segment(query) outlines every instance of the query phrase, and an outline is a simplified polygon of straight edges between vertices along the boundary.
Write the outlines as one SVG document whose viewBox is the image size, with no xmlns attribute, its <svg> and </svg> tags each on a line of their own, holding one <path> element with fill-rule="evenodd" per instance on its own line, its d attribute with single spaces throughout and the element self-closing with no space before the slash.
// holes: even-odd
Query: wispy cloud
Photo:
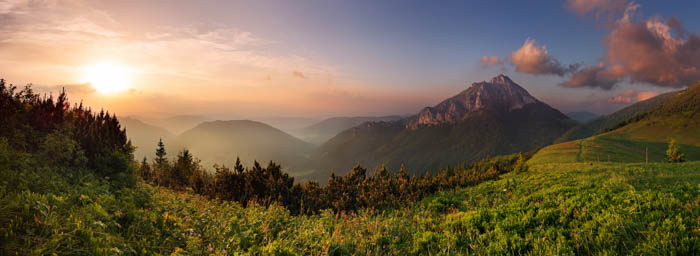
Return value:
<svg viewBox="0 0 700 256">
<path fill-rule="evenodd" d="M 266 104 L 270 101 L 289 102 L 283 98 L 311 95 L 330 86 L 352 86 L 349 81 L 330 85 L 324 81 L 303 82 L 298 78 L 321 77 L 342 81 L 344 75 L 332 65 L 299 55 L 280 46 L 280 42 L 263 38 L 253 32 L 240 28 L 222 27 L 215 24 L 199 24 L 195 26 L 171 24 L 154 26 L 145 26 L 136 31 L 132 26 L 128 27 L 108 12 L 94 7 L 91 2 L 74 0 L 60 1 L 0 1 L 0 69 L 4 77 L 13 77 L 15 82 L 32 82 L 42 84 L 72 84 L 81 82 L 81 67 L 103 61 L 113 61 L 134 68 L 134 90 L 126 91 L 123 96 L 147 98 L 151 95 L 160 95 L 159 99 L 166 97 L 177 99 L 207 94 L 211 101 L 230 102 L 225 110 L 243 103 L 242 99 Z M 102 98 L 92 101 L 119 109 L 155 108 L 160 106 L 145 107 L 145 101 L 135 105 L 122 99 L 121 106 L 113 96 L 112 103 Z M 66 87 L 67 91 L 91 97 L 91 87 Z M 42 86 L 39 90 L 58 91 L 59 86 Z M 300 106 L 288 106 L 284 109 L 294 109 Z M 270 92 L 280 93 L 270 98 Z M 169 108 L 168 102 L 159 107 Z M 339 97 L 336 102 L 346 100 Z"/>
<path fill-rule="evenodd" d="M 632 89 L 623 92 L 620 94 L 609 98 L 606 100 L 610 103 L 617 103 L 628 104 L 646 100 L 654 97 L 660 94 L 659 92 L 651 91 L 637 91 Z"/>
<path fill-rule="evenodd" d="M 503 66 L 504 64 L 499 56 L 483 56 L 479 61 L 482 66 L 482 67 L 497 66 Z"/>
<path fill-rule="evenodd" d="M 610 22 L 612 21 L 626 10 L 628 6 L 627 0 L 570 0 L 565 3 L 565 7 L 580 17 L 584 18 L 588 16 L 593 17 L 596 21 L 603 22 Z"/>
<path fill-rule="evenodd" d="M 301 71 L 294 70 L 292 73 L 293 76 L 297 78 L 304 79 L 308 78 L 303 74 L 305 73 L 299 72 Z"/>
</svg>

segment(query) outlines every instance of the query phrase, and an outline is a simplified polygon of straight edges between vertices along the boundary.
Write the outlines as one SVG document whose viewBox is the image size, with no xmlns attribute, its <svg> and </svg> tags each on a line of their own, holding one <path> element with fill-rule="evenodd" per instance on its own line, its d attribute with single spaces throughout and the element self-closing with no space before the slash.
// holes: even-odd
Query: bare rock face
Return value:
<svg viewBox="0 0 700 256">
<path fill-rule="evenodd" d="M 440 103 L 433 107 L 426 107 L 413 117 L 406 123 L 406 127 L 410 129 L 415 129 L 422 126 L 433 126 L 443 124 L 454 124 L 469 117 L 471 114 L 488 109 L 499 111 L 510 111 L 522 108 L 525 105 L 538 102 L 538 100 L 531 96 L 526 90 L 515 83 L 508 77 L 502 74 L 488 81 L 473 83 L 470 87 L 459 94 Z"/>
</svg>

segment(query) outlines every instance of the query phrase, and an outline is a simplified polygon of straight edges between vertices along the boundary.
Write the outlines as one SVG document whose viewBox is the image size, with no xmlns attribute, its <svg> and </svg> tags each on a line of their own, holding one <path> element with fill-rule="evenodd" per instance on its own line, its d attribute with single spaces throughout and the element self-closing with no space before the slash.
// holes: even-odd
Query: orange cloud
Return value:
<svg viewBox="0 0 700 256">
<path fill-rule="evenodd" d="M 576 70 L 579 66 L 577 64 L 566 66 L 562 65 L 557 59 L 550 55 L 545 45 L 537 46 L 534 39 L 528 38 L 525 42 L 522 47 L 512 53 L 510 57 L 510 61 L 515 67 L 517 72 L 527 73 L 537 75 L 542 75 L 549 74 L 561 76 Z"/>
<path fill-rule="evenodd" d="M 617 103 L 628 104 L 636 102 L 643 101 L 656 96 L 660 94 L 660 93 L 653 91 L 644 91 L 628 90 L 616 96 L 611 97 L 606 100 L 610 103 Z"/>
<path fill-rule="evenodd" d="M 306 79 L 306 77 L 302 72 L 294 70 L 292 73 L 293 76 L 301 79 Z"/>
</svg>

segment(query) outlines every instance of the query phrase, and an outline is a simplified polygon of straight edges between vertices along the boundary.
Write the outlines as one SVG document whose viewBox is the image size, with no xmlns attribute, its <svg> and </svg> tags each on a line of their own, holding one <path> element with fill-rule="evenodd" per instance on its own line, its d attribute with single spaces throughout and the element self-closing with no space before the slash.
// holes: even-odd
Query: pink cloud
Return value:
<svg viewBox="0 0 700 256">
<path fill-rule="evenodd" d="M 627 90 L 616 96 L 611 97 L 606 100 L 610 103 L 623 104 L 628 104 L 636 102 L 643 101 L 656 96 L 660 93 L 653 91 L 645 91 Z"/>
<path fill-rule="evenodd" d="M 690 85 L 700 80 L 700 36 L 695 33 L 688 33 L 677 18 L 673 17 L 667 20 L 657 17 L 650 18 L 645 21 L 635 21 L 634 16 L 639 5 L 632 3 L 627 3 L 626 8 L 623 14 L 618 14 L 617 20 L 612 24 L 608 33 L 605 38 L 606 53 L 601 64 L 597 66 L 588 66 L 573 74 L 570 79 L 560 84 L 567 87 L 591 87 L 609 90 L 624 79 L 628 79 L 633 82 L 646 83 L 662 87 L 670 87 L 677 88 Z M 619 1 L 593 1 L 596 7 L 586 8 L 573 8 L 574 11 L 598 12 L 609 9 L 618 9 Z M 587 1 L 570 1 L 570 3 Z"/>
<path fill-rule="evenodd" d="M 652 91 L 642 91 L 638 93 L 637 94 L 637 101 L 643 101 L 657 96 L 661 93 L 653 91 Z"/>
<path fill-rule="evenodd" d="M 516 67 L 516 71 L 526 73 L 538 75 L 551 74 L 561 76 L 574 71 L 578 68 L 577 64 L 566 66 L 562 65 L 557 59 L 550 55 L 545 45 L 537 46 L 534 39 L 528 38 L 525 42 L 522 47 L 515 51 L 510 56 L 510 62 Z"/>
<path fill-rule="evenodd" d="M 614 19 L 615 17 L 624 12 L 627 7 L 627 0 L 570 0 L 565 3 L 565 7 L 576 14 L 580 17 L 584 17 L 590 15 L 597 20 L 605 20 L 609 21 Z"/>
<path fill-rule="evenodd" d="M 499 56 L 483 56 L 480 60 L 482 67 L 495 66 L 502 66 L 503 64 Z"/>
</svg>

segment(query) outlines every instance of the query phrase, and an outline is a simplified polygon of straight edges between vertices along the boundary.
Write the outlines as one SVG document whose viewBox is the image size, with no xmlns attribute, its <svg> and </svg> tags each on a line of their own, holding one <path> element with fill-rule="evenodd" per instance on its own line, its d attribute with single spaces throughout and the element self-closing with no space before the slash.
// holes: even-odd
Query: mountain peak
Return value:
<svg viewBox="0 0 700 256">
<path fill-rule="evenodd" d="M 506 76 L 502 74 L 495 77 L 488 82 L 484 81 L 472 84 L 472 86 L 455 96 L 448 99 L 433 107 L 428 107 L 424 109 L 410 120 L 407 125 L 408 127 L 415 128 L 419 126 L 432 125 L 437 125 L 447 123 L 456 123 L 469 117 L 474 113 L 489 109 L 501 112 L 508 112 L 523 108 L 526 105 L 539 102 L 523 88 Z"/>
<path fill-rule="evenodd" d="M 515 84 L 509 77 L 502 74 L 499 75 L 491 79 L 490 83 L 492 84 L 503 85 L 510 85 Z"/>
</svg>

